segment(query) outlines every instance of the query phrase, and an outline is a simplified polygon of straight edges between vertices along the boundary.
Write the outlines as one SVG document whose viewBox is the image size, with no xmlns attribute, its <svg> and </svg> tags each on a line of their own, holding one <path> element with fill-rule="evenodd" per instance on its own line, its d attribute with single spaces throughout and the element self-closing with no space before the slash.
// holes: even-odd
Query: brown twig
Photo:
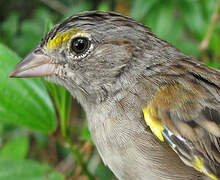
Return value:
<svg viewBox="0 0 220 180">
<path fill-rule="evenodd" d="M 93 146 L 89 141 L 86 141 L 80 149 L 80 153 L 84 154 L 83 161 L 86 162 L 87 162 L 92 152 Z M 75 173 L 73 177 L 71 177 L 71 180 L 73 179 L 76 180 L 80 180 L 82 178 L 86 178 L 83 176 L 81 176 L 83 170 L 81 165 L 80 167 L 79 165 L 78 165 L 75 170 Z M 94 180 L 96 179 L 95 177 Z"/>
<path fill-rule="evenodd" d="M 78 145 L 73 144 L 73 142 L 69 139 L 63 139 L 62 135 L 61 137 L 60 134 L 61 133 L 56 133 L 59 134 L 55 137 L 58 143 L 60 144 L 71 151 L 71 155 L 73 156 L 74 160 L 76 163 L 77 164 L 76 169 L 79 166 L 81 168 L 80 173 L 83 174 L 88 177 L 89 180 L 95 180 L 95 178 L 90 172 L 87 168 L 86 163 L 88 162 L 85 162 L 83 157 L 84 157 L 82 153 L 81 154 L 80 149 Z M 93 147 L 92 145 L 89 146 Z M 86 142 L 85 144 L 87 144 Z M 91 153 L 90 151 L 89 153 Z M 92 152 L 92 149 L 91 150 Z"/>
<path fill-rule="evenodd" d="M 56 0 L 41 0 L 41 1 L 52 9 L 58 12 L 63 15 L 64 14 L 68 11 L 68 7 L 67 7 L 63 4 Z"/>
<path fill-rule="evenodd" d="M 59 162 L 59 163 L 56 167 L 56 171 L 63 174 L 67 176 L 67 175 L 71 173 L 75 166 L 76 165 L 74 159 L 72 155 L 71 154 L 66 157 L 66 158 Z"/>
<path fill-rule="evenodd" d="M 218 20 L 220 16 L 220 0 L 217 0 L 216 5 L 216 7 L 213 13 L 212 18 L 210 24 L 208 28 L 208 30 L 205 36 L 200 45 L 200 49 L 203 51 L 206 51 L 209 45 L 211 38 L 213 34 Z"/>
</svg>

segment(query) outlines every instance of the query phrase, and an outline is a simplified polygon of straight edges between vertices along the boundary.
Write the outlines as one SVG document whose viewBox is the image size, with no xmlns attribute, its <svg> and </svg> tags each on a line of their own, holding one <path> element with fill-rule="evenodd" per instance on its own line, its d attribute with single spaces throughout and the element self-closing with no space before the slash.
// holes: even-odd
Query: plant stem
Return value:
<svg viewBox="0 0 220 180">
<path fill-rule="evenodd" d="M 74 157 L 75 161 L 76 159 L 77 164 L 79 164 L 82 169 L 83 173 L 91 180 L 95 179 L 92 174 L 88 171 L 87 167 L 83 160 L 81 153 L 79 152 L 77 147 L 73 147 L 72 149 L 72 153 Z"/>
<path fill-rule="evenodd" d="M 67 112 L 66 111 L 68 107 L 66 106 L 67 104 L 66 105 L 67 98 L 70 98 L 67 95 L 67 93 L 65 89 L 62 89 L 61 94 L 62 92 L 61 99 L 60 115 L 60 120 L 61 132 L 64 139 L 66 139 L 67 135 L 68 120 L 66 114 Z"/>
<path fill-rule="evenodd" d="M 69 122 L 71 109 L 72 100 L 71 96 L 64 88 L 57 86 L 53 84 L 48 84 L 48 89 L 52 96 L 57 109 L 58 113 L 60 117 L 60 124 L 61 134 L 62 136 L 60 138 L 56 137 L 57 141 L 71 151 L 74 158 L 78 165 L 82 168 L 82 172 L 91 180 L 95 179 L 92 174 L 88 171 L 86 164 L 87 163 L 84 163 L 83 157 L 79 150 L 78 146 L 74 145 L 68 133 Z"/>
<path fill-rule="evenodd" d="M 200 45 L 200 49 L 203 51 L 207 50 L 208 47 L 212 36 L 213 34 L 217 23 L 220 15 L 220 0 L 217 0 L 216 3 L 216 7 L 213 13 L 210 25 L 209 24 L 208 30 L 205 36 Z"/>
<path fill-rule="evenodd" d="M 90 180 L 94 180 L 96 179 L 89 171 L 86 164 L 83 159 L 82 153 L 80 153 L 79 148 L 79 146 L 73 144 L 71 139 L 64 139 L 66 140 L 60 139 L 58 138 L 57 140 L 65 147 L 70 150 L 74 158 L 74 159 L 78 165 L 82 168 L 82 173 L 86 175 L 89 179 Z"/>
<path fill-rule="evenodd" d="M 40 0 L 52 9 L 58 12 L 63 15 L 64 14 L 68 11 L 68 6 L 67 8 L 64 4 L 57 0 Z"/>
</svg>

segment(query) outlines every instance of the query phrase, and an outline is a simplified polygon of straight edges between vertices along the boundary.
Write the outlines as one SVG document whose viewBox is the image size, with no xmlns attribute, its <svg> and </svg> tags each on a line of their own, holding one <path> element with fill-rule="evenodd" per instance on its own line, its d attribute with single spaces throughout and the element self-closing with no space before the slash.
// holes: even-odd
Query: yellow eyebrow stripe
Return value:
<svg viewBox="0 0 220 180">
<path fill-rule="evenodd" d="M 69 40 L 73 36 L 80 32 L 77 28 L 75 28 L 71 30 L 66 32 L 58 33 L 54 38 L 49 40 L 47 44 L 46 49 L 54 49 L 58 47 Z"/>
</svg>

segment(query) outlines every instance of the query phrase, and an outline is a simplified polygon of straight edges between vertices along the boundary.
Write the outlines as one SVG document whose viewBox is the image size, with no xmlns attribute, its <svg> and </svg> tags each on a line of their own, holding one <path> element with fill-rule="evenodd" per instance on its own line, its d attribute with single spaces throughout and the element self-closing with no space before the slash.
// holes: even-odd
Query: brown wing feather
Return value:
<svg viewBox="0 0 220 180">
<path fill-rule="evenodd" d="M 213 179 L 220 178 L 220 72 L 207 67 L 199 63 L 184 60 L 175 65 L 172 66 L 173 70 L 180 72 L 181 76 L 170 83 L 163 84 L 148 105 L 149 113 L 152 119 L 160 122 L 164 129 L 162 132 L 165 140 L 170 144 L 185 163 L 208 175 Z"/>
</svg>

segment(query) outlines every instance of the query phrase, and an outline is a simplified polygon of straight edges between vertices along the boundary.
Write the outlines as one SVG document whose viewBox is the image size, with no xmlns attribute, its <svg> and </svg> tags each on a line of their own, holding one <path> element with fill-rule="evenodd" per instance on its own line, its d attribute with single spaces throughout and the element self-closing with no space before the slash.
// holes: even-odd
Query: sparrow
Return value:
<svg viewBox="0 0 220 180">
<path fill-rule="evenodd" d="M 220 71 L 210 68 L 193 58 L 182 53 L 172 45 L 158 37 L 146 26 L 129 17 L 113 12 L 106 12 L 90 11 L 71 16 L 55 26 L 41 41 L 12 71 L 9 77 L 23 78 L 44 76 L 49 80 L 65 87 L 78 101 L 82 106 L 86 114 L 89 128 L 94 143 L 103 161 L 112 171 L 119 180 L 196 180 L 209 179 L 216 180 L 220 179 Z"/>
</svg>

